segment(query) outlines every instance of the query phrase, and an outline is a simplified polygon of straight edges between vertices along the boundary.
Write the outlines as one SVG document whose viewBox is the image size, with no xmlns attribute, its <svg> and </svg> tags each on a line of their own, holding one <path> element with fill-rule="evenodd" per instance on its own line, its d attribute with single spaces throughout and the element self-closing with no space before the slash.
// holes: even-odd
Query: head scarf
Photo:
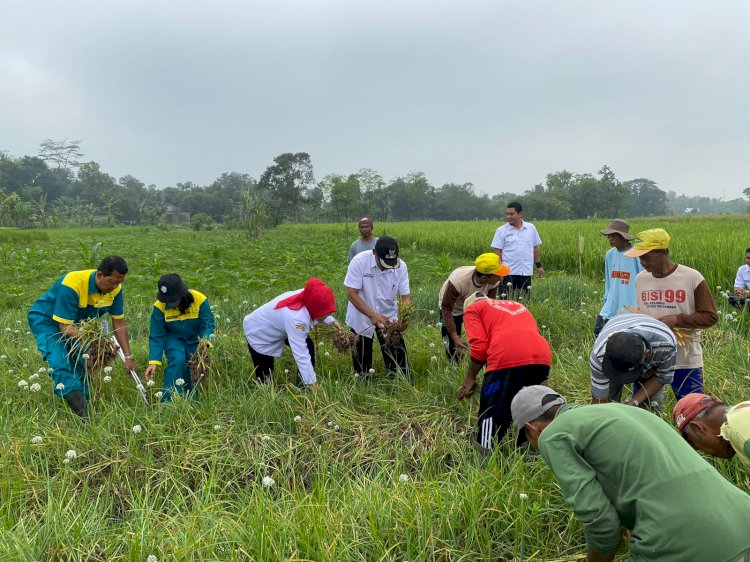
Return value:
<svg viewBox="0 0 750 562">
<path fill-rule="evenodd" d="M 291 296 L 278 302 L 274 308 L 276 309 L 287 307 L 293 310 L 298 310 L 304 306 L 308 311 L 312 319 L 316 319 L 331 314 L 336 311 L 336 306 L 333 291 L 321 280 L 317 278 L 310 278 L 301 292 Z"/>
</svg>

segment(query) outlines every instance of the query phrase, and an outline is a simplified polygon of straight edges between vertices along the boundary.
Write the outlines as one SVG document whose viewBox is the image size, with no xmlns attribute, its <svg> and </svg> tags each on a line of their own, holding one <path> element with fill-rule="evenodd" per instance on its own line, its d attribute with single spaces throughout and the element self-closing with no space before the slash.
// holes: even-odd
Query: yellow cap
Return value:
<svg viewBox="0 0 750 562">
<path fill-rule="evenodd" d="M 643 231 L 639 233 L 634 241 L 633 248 L 624 254 L 626 257 L 637 257 L 645 254 L 653 250 L 660 250 L 669 248 L 670 237 L 664 229 L 658 228 Z"/>
<path fill-rule="evenodd" d="M 494 253 L 484 253 L 477 257 L 475 261 L 475 266 L 478 273 L 485 275 L 491 275 L 506 276 L 510 274 L 510 268 L 506 265 L 502 264 L 498 255 Z"/>
</svg>

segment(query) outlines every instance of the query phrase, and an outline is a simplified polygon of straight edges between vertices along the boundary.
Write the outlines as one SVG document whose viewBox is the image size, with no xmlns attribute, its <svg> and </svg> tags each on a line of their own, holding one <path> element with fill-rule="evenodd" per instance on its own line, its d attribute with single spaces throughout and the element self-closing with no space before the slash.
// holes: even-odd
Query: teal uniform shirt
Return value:
<svg viewBox="0 0 750 562">
<path fill-rule="evenodd" d="M 621 539 L 620 526 L 631 529 L 630 550 L 633 561 L 684 562 L 733 562 L 750 550 L 750 496 L 730 483 L 697 453 L 672 427 L 655 415 L 641 409 L 618 404 L 602 404 L 583 406 L 562 405 L 554 420 L 542 431 L 539 440 L 540 453 L 554 473 L 564 496 L 583 525 L 588 546 L 603 554 L 613 553 Z"/>
<path fill-rule="evenodd" d="M 50 289 L 33 304 L 29 312 L 29 318 L 34 320 L 36 325 L 53 325 L 57 329 L 59 323 L 72 324 L 88 319 L 99 317 L 108 313 L 115 319 L 124 318 L 124 312 L 122 284 L 109 293 L 101 293 L 95 283 L 96 270 L 72 271 L 60 277 Z"/>
<path fill-rule="evenodd" d="M 149 364 L 161 364 L 167 340 L 172 339 L 179 339 L 189 345 L 197 346 L 199 338 L 210 338 L 214 333 L 214 316 L 207 297 L 198 291 L 189 289 L 195 300 L 183 314 L 176 308 L 169 308 L 162 302 L 156 301 L 151 313 L 149 340 Z"/>
<path fill-rule="evenodd" d="M 55 386 L 54 393 L 60 396 L 76 391 L 81 392 L 88 398 L 88 386 L 85 376 L 85 363 L 79 354 L 71 353 L 72 340 L 61 334 L 59 324 L 73 324 L 109 313 L 116 320 L 124 317 L 122 284 L 109 293 L 101 293 L 95 284 L 96 270 L 83 270 L 70 272 L 60 277 L 48 291 L 33 304 L 28 313 L 28 322 L 42 356 L 52 369 L 51 375 Z"/>
<path fill-rule="evenodd" d="M 162 302 L 156 301 L 151 313 L 149 343 L 149 364 L 161 365 L 163 356 L 168 362 L 164 373 L 162 402 L 171 401 L 174 390 L 180 394 L 189 393 L 197 397 L 197 390 L 192 383 L 189 365 L 190 359 L 197 349 L 199 338 L 210 338 L 214 333 L 214 316 L 207 298 L 203 293 L 190 289 L 194 301 L 183 314 L 178 308 L 169 308 Z"/>
</svg>

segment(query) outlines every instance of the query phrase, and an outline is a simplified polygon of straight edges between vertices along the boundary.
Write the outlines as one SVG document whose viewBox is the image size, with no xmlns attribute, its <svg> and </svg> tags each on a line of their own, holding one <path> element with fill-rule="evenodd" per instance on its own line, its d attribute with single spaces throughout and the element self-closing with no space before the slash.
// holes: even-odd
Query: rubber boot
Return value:
<svg viewBox="0 0 750 562">
<path fill-rule="evenodd" d="M 65 395 L 64 398 L 74 413 L 78 415 L 81 419 L 85 421 L 88 419 L 87 406 L 87 401 L 82 392 L 74 391 Z"/>
</svg>

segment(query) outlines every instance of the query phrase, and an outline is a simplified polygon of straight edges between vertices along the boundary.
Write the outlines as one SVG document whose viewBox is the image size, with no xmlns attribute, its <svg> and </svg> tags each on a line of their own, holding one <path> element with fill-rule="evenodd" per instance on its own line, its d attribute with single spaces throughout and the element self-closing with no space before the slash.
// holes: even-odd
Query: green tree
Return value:
<svg viewBox="0 0 750 562">
<path fill-rule="evenodd" d="M 267 194 L 271 202 L 271 217 L 275 224 L 288 220 L 298 221 L 305 193 L 312 187 L 315 181 L 312 163 L 309 154 L 302 152 L 297 153 L 285 153 L 276 157 L 273 164 L 266 169 L 259 181 L 259 190 L 261 194 Z"/>
</svg>

